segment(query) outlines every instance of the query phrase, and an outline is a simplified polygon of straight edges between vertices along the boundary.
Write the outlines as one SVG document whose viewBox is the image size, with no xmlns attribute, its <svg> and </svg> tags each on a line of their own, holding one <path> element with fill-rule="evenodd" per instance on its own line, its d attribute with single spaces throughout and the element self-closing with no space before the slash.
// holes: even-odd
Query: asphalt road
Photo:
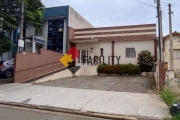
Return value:
<svg viewBox="0 0 180 120">
<path fill-rule="evenodd" d="M 52 112 L 39 110 L 27 108 L 17 107 L 8 106 L 4 105 L 0 105 L 0 120 L 106 120 L 108 119 L 104 119 L 89 117 L 76 115 L 63 113 Z"/>
</svg>

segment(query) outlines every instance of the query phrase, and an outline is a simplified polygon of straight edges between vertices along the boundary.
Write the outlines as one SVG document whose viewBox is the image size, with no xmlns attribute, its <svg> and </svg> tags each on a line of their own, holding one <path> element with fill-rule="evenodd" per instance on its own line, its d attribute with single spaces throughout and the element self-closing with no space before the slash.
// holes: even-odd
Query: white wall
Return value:
<svg viewBox="0 0 180 120">
<path fill-rule="evenodd" d="M 26 32 L 26 37 L 33 36 L 35 36 L 35 27 L 34 27 L 31 25 L 27 25 Z M 42 38 L 44 37 L 42 36 L 36 36 Z"/>
<path fill-rule="evenodd" d="M 71 7 L 69 5 L 69 22 L 68 20 L 69 27 L 71 27 L 75 29 L 86 28 L 91 28 L 95 27 L 93 26 L 86 20 L 78 13 Z"/>
<path fill-rule="evenodd" d="M 115 42 L 114 51 L 115 56 L 120 56 L 121 56 L 120 60 L 120 64 L 129 64 L 127 63 L 137 64 L 138 53 L 139 53 L 143 50 L 149 50 L 154 56 L 154 40 L 147 40 L 143 41 L 127 41 Z M 90 51 L 90 47 L 94 47 L 93 53 L 91 53 L 91 56 L 100 55 L 100 48 L 102 48 L 104 49 L 105 63 L 109 64 L 108 63 L 108 56 L 111 56 L 112 54 L 112 42 L 94 42 L 92 43 L 76 43 L 76 45 L 77 49 L 82 50 L 86 50 Z M 136 58 L 126 58 L 126 48 L 128 47 L 135 47 L 136 53 Z M 114 59 L 114 64 L 117 64 L 118 62 L 116 57 Z M 110 63 L 112 63 L 111 58 L 110 59 Z"/>
<path fill-rule="evenodd" d="M 167 38 L 164 42 L 165 51 L 164 54 L 164 61 L 167 62 L 168 62 L 168 71 L 170 68 L 170 50 L 169 52 L 170 48 L 170 38 Z M 180 51 L 180 37 L 178 36 L 173 36 L 173 49 L 179 49 Z M 180 59 L 174 59 L 174 69 L 177 70 L 175 69 L 180 69 L 180 65 L 179 62 L 180 64 Z"/>
<path fill-rule="evenodd" d="M 111 42 L 91 42 L 87 43 L 76 43 L 76 48 L 79 50 L 88 50 L 89 56 L 93 57 L 92 58 L 97 55 L 98 56 L 100 56 L 100 48 L 103 48 L 104 50 L 104 58 L 105 56 L 104 62 L 107 63 L 108 63 L 108 56 L 111 56 L 112 52 L 112 46 Z M 91 52 L 91 49 L 89 48 L 93 47 L 94 48 L 91 54 L 90 50 Z M 110 62 L 111 64 L 111 60 L 110 58 Z"/>
<path fill-rule="evenodd" d="M 121 56 L 120 63 L 121 64 L 129 64 L 127 63 L 137 64 L 138 53 L 139 53 L 143 50 L 149 50 L 152 54 L 153 56 L 154 54 L 154 40 L 146 40 L 142 41 L 127 41 L 115 42 L 115 56 Z M 128 48 L 129 47 L 134 47 L 136 51 L 136 58 L 126 58 L 126 48 Z M 117 60 L 115 58 L 115 64 L 117 64 Z"/>
</svg>

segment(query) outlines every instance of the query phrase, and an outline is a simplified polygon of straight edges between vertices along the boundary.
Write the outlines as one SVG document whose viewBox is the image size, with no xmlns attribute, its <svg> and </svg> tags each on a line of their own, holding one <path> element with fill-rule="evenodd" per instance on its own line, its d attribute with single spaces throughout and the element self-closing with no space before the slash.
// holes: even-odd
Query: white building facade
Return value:
<svg viewBox="0 0 180 120">
<path fill-rule="evenodd" d="M 114 64 L 112 65 L 119 64 L 129 64 L 127 63 L 137 64 L 138 53 L 139 53 L 143 50 L 149 50 L 154 57 L 156 58 L 157 54 L 157 50 L 156 31 L 156 24 L 145 24 L 143 25 L 135 25 L 127 26 L 107 27 L 98 28 L 78 29 L 74 29 L 74 36 L 72 39 L 68 40 L 75 45 L 78 50 L 83 51 L 83 53 L 80 53 L 82 58 L 83 55 L 90 56 L 93 58 L 93 56 L 104 56 L 104 63 L 109 64 Z"/>
</svg>

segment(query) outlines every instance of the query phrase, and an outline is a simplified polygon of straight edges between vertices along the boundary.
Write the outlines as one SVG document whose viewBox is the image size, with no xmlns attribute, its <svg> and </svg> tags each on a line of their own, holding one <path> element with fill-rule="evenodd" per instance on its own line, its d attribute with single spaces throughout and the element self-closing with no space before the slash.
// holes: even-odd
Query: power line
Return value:
<svg viewBox="0 0 180 120">
<path fill-rule="evenodd" d="M 141 4 L 144 5 L 156 8 L 157 7 L 153 5 L 139 0 L 128 0 L 128 1 Z"/>
<path fill-rule="evenodd" d="M 147 1 L 155 3 L 157 0 L 145 0 Z M 169 3 L 162 1 L 160 2 L 167 5 L 169 4 Z"/>
<path fill-rule="evenodd" d="M 178 23 L 174 14 L 174 13 L 173 11 L 173 16 L 176 24 L 180 31 L 180 27 Z"/>
</svg>

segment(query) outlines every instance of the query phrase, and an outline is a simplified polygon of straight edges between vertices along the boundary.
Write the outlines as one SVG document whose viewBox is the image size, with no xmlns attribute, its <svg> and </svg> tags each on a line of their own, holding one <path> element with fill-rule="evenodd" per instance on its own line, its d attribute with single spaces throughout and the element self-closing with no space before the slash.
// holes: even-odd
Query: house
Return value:
<svg viewBox="0 0 180 120">
<path fill-rule="evenodd" d="M 173 54 L 174 66 L 174 70 L 176 70 L 180 69 L 180 63 L 179 65 L 180 61 L 180 33 L 176 31 L 172 33 L 173 49 Z M 165 37 L 164 35 L 164 61 L 167 62 L 168 62 L 168 70 L 170 70 L 170 63 L 169 65 L 170 61 L 170 35 L 166 35 Z"/>
<path fill-rule="evenodd" d="M 104 63 L 108 64 L 112 64 L 112 65 L 120 63 L 121 64 L 126 64 L 128 63 L 137 64 L 137 61 L 138 53 L 142 51 L 143 50 L 148 50 L 150 51 L 152 55 L 157 56 L 157 51 L 156 30 L 156 24 L 144 24 L 142 25 L 118 26 L 114 27 L 106 27 L 94 28 L 76 29 L 70 28 L 70 30 L 69 34 L 71 34 L 71 38 L 69 40 L 71 44 L 74 44 L 79 51 L 80 49 L 80 54 L 81 58 L 85 58 L 85 56 L 91 56 L 92 59 L 93 57 L 94 56 L 104 56 Z M 83 63 L 81 62 L 79 61 L 79 63 Z"/>
</svg>

